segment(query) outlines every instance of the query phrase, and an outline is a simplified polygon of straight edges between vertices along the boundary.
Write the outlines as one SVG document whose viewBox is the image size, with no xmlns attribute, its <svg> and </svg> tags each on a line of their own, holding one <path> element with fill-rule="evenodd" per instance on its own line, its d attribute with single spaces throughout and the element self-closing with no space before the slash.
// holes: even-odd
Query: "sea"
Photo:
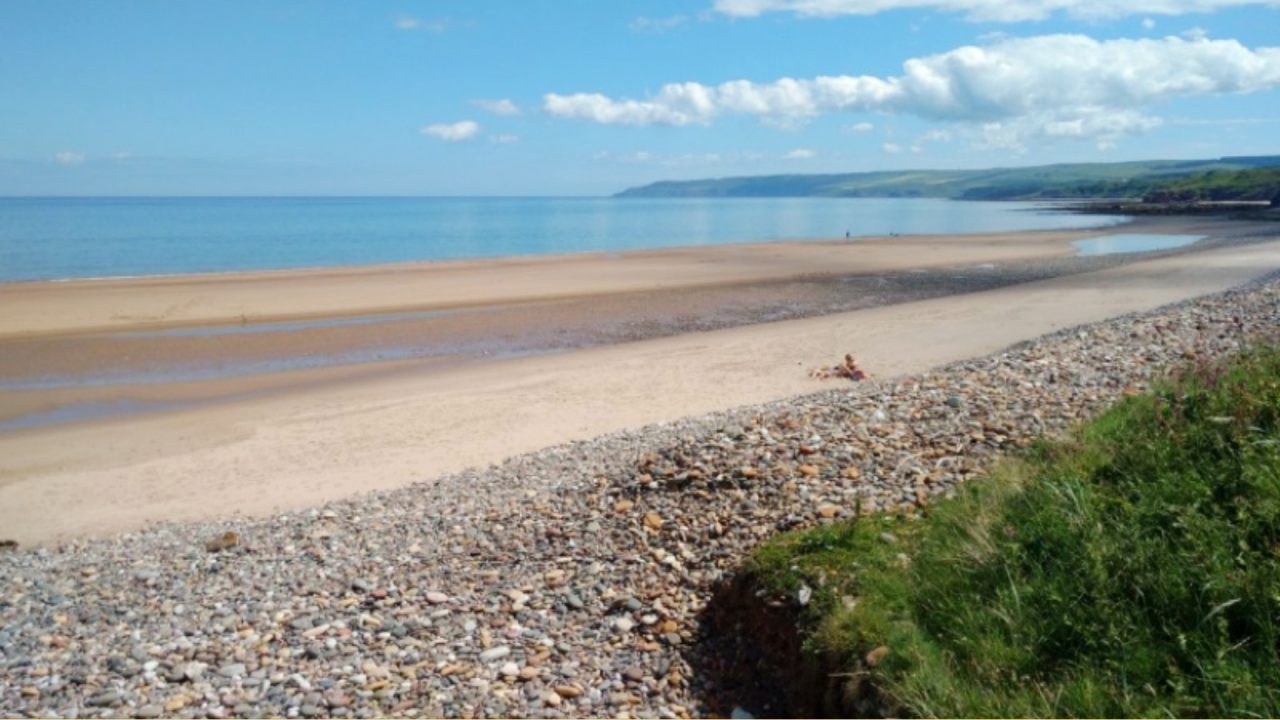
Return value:
<svg viewBox="0 0 1280 720">
<path fill-rule="evenodd" d="M 1105 227 L 1123 221 L 1123 217 L 1075 214 L 1058 207 L 1030 203 L 953 201 L 933 199 L 745 198 L 668 199 L 531 197 L 470 198 L 420 197 L 16 198 L 0 198 L 0 282 L 243 271 L 584 252 L 607 252 L 739 242 L 913 234 L 968 233 Z"/>
</svg>

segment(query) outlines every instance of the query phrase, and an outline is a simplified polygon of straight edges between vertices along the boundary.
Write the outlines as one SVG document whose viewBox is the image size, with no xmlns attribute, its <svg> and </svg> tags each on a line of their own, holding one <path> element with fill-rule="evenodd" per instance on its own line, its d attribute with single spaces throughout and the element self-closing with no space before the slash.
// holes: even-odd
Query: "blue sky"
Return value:
<svg viewBox="0 0 1280 720">
<path fill-rule="evenodd" d="M 954 168 L 1278 153 L 1280 125 L 1280 0 L 1144 0 L 1128 3 L 1050 0 L 711 0 L 685 2 L 521 1 L 128 1 L 5 0 L 0 6 L 0 194 L 297 194 L 518 195 L 605 194 L 652 180 L 793 172 L 844 172 L 907 168 Z"/>
</svg>

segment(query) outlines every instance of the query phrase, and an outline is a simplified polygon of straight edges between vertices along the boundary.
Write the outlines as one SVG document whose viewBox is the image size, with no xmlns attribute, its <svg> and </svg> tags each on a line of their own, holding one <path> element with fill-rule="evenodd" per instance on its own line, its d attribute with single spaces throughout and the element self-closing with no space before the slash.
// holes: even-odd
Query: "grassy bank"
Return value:
<svg viewBox="0 0 1280 720">
<path fill-rule="evenodd" d="M 798 605 L 807 651 L 882 695 L 889 708 L 915 715 L 976 716 L 1280 715 L 1280 349 L 1249 352 L 1225 366 L 1197 366 L 1145 395 L 1127 399 L 1067 439 L 1042 443 L 1023 456 L 1004 463 L 987 479 L 968 483 L 960 497 L 936 504 L 921 521 L 881 516 L 780 536 L 758 549 L 745 570 L 770 593 Z"/>
</svg>

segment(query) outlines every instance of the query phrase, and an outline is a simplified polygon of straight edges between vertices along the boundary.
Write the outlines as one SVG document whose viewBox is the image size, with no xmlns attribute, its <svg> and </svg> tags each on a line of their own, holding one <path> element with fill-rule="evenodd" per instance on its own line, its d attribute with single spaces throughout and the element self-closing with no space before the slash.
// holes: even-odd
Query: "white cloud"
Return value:
<svg viewBox="0 0 1280 720">
<path fill-rule="evenodd" d="M 843 126 L 842 130 L 849 133 L 866 133 L 872 131 L 875 127 L 873 123 L 867 122 L 866 121 Z"/>
<path fill-rule="evenodd" d="M 783 155 L 783 159 L 790 160 L 806 160 L 814 158 L 816 154 L 813 150 L 805 148 L 797 148 Z"/>
<path fill-rule="evenodd" d="M 997 136 L 1024 138 L 1039 131 L 1046 137 L 1115 136 L 1152 127 L 1160 120 L 1141 114 L 1146 107 L 1181 97 L 1256 92 L 1280 87 L 1280 47 L 1249 49 L 1234 40 L 1188 40 L 1180 38 L 1095 40 L 1087 36 L 1062 34 L 1005 40 L 986 47 L 967 46 L 943 53 L 906 60 L 901 76 L 824 76 L 808 79 L 784 78 L 764 84 L 741 79 L 712 86 L 693 82 L 667 84 L 648 100 L 616 99 L 598 93 L 545 94 L 543 108 L 551 115 L 606 124 L 687 126 L 707 125 L 720 115 L 745 114 L 785 124 L 836 111 L 902 113 L 936 121 L 962 123 L 974 127 L 998 126 Z"/>
<path fill-rule="evenodd" d="M 916 138 L 910 147 L 910 151 L 917 154 L 923 152 L 927 143 L 943 143 L 950 142 L 952 138 L 951 132 L 939 129 L 935 129 L 926 132 Z"/>
<path fill-rule="evenodd" d="M 480 129 L 479 123 L 469 120 L 452 123 L 438 123 L 425 126 L 420 130 L 421 134 L 432 136 L 450 142 L 456 142 L 470 139 L 476 135 Z"/>
<path fill-rule="evenodd" d="M 1231 7 L 1252 6 L 1280 7 L 1280 0 L 1127 0 L 1123 2 L 1100 2 L 1096 0 L 714 0 L 714 10 L 732 17 L 753 17 L 772 12 L 785 12 L 804 17 L 828 17 L 846 15 L 871 15 L 899 9 L 933 10 L 963 14 L 966 19 L 977 21 L 1015 22 L 1044 20 L 1058 13 L 1081 19 L 1099 19 L 1138 15 L 1174 15 L 1209 12 Z"/>
<path fill-rule="evenodd" d="M 630 24 L 630 28 L 634 31 L 638 32 L 661 33 L 671 30 L 686 23 L 689 18 L 681 13 L 665 17 L 658 18 L 642 17 L 635 17 Z"/>
<path fill-rule="evenodd" d="M 1113 147 L 1118 139 L 1123 136 L 1148 131 L 1164 123 L 1160 118 L 1147 116 L 1135 111 L 1094 109 L 1078 111 L 1070 116 L 1051 113 L 1039 113 L 1008 121 L 985 123 L 977 134 L 977 145 L 988 149 L 1007 149 L 1023 152 L 1030 142 L 1070 139 L 1082 140 L 1091 139 L 1101 148 Z"/>
<path fill-rule="evenodd" d="M 548 94 L 544 96 L 544 110 L 555 116 L 590 120 L 602 124 L 660 125 L 680 126 L 692 124 L 707 124 L 716 111 L 716 89 L 692 82 L 665 85 L 653 100 L 645 101 L 626 100 L 616 101 L 598 93 L 582 93 L 566 96 Z"/>
<path fill-rule="evenodd" d="M 497 134 L 493 135 L 490 135 L 488 139 L 491 144 L 513 144 L 519 142 L 519 136 L 512 134 Z"/>
<path fill-rule="evenodd" d="M 1189 40 L 1195 41 L 1205 39 L 1208 35 L 1208 31 L 1201 27 L 1196 26 L 1180 33 L 1181 36 Z"/>
<path fill-rule="evenodd" d="M 883 152 L 890 154 L 896 154 L 901 153 L 903 149 L 900 145 L 891 142 L 887 142 L 882 145 Z"/>
<path fill-rule="evenodd" d="M 1142 27 L 1148 30 L 1153 29 L 1156 25 L 1156 21 L 1152 18 L 1148 17 L 1141 20 Z"/>
<path fill-rule="evenodd" d="M 60 165 L 67 166 L 73 166 L 82 164 L 86 158 L 84 154 L 71 151 L 61 151 L 56 153 L 53 157 L 54 162 Z"/>
<path fill-rule="evenodd" d="M 471 101 L 471 104 L 496 115 L 506 116 L 517 115 L 521 113 L 519 106 L 511 100 L 506 98 L 493 100 L 487 99 L 479 99 Z"/>
<path fill-rule="evenodd" d="M 429 21 L 425 21 L 417 17 L 406 15 L 399 15 L 394 19 L 394 24 L 397 29 L 405 31 L 411 31 L 420 30 L 437 34 L 445 32 L 447 28 L 446 22 L 437 20 Z"/>
</svg>

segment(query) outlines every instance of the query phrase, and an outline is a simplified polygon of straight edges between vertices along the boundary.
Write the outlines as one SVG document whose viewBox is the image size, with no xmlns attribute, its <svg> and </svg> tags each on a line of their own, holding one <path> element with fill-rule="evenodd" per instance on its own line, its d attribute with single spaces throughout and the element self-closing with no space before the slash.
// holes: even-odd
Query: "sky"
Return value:
<svg viewBox="0 0 1280 720">
<path fill-rule="evenodd" d="M 321 0 L 5 0 L 0 3 L 0 195 L 604 195 L 651 181 L 764 174 L 1001 167 L 1052 163 L 1280 154 L 1280 0 L 696 0 L 331 1 Z"/>
</svg>

